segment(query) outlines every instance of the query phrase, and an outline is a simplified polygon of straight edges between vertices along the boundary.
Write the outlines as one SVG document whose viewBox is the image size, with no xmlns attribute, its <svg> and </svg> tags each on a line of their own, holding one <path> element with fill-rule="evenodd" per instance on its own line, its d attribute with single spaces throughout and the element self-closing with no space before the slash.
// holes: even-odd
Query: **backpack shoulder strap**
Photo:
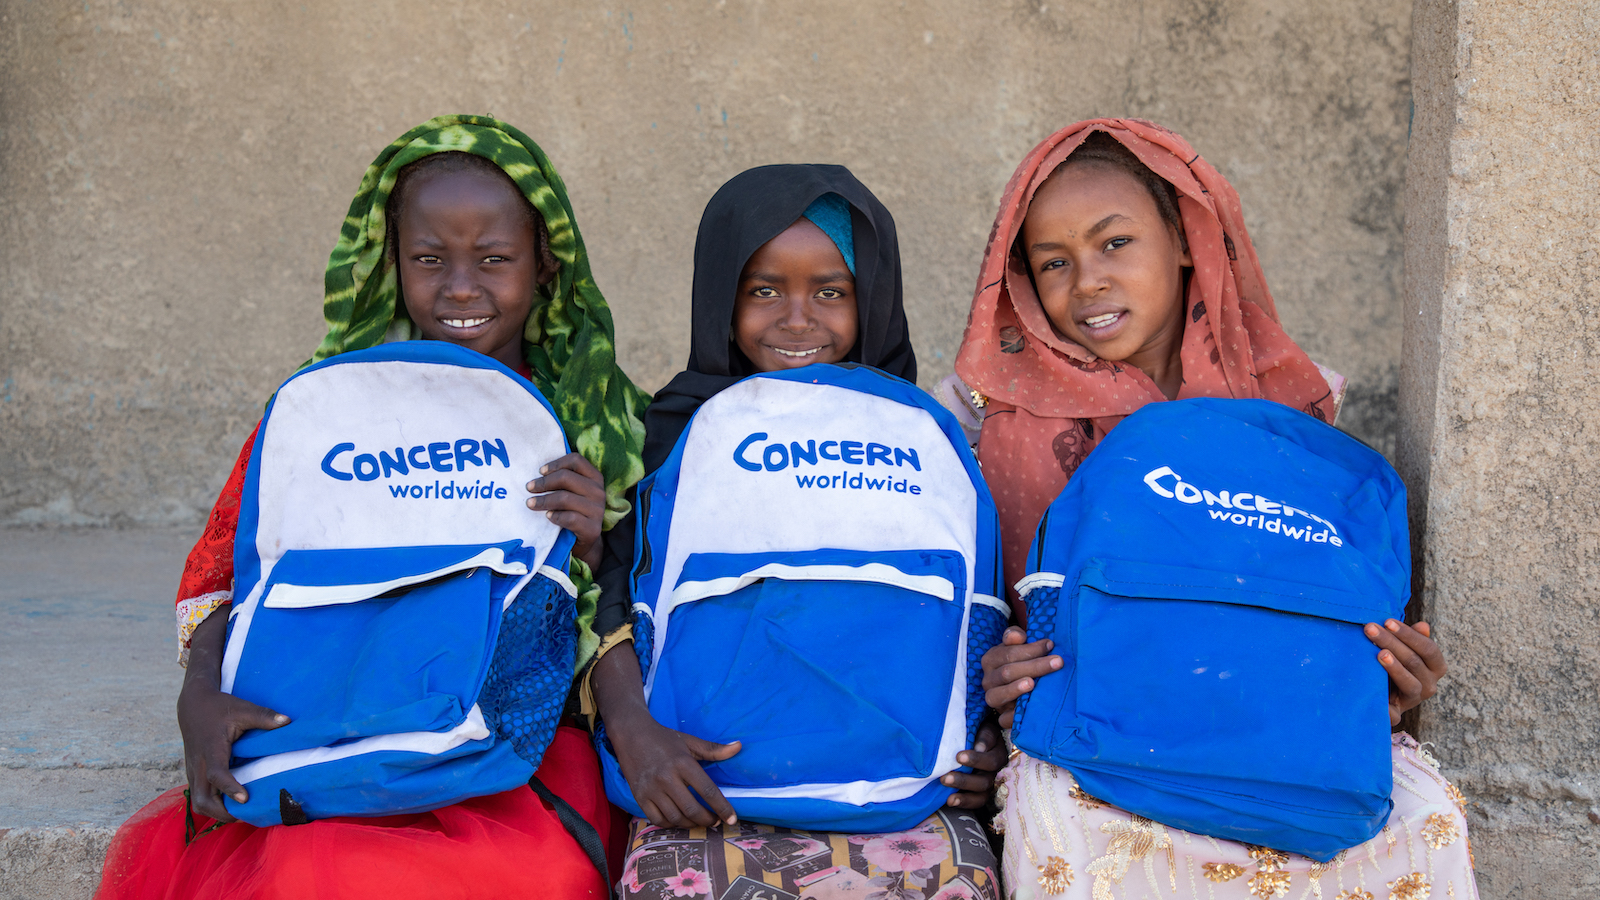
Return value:
<svg viewBox="0 0 1600 900">
<path fill-rule="evenodd" d="M 616 895 L 611 882 L 603 842 L 596 828 L 563 799 L 552 792 L 534 774 L 529 781 L 529 787 L 545 802 L 554 808 L 561 823 L 583 851 L 600 874 L 608 900 Z"/>
</svg>

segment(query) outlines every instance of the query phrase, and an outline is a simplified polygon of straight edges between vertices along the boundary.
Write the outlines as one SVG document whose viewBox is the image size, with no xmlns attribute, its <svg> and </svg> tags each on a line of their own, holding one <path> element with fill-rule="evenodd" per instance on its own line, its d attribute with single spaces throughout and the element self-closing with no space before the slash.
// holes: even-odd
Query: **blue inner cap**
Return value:
<svg viewBox="0 0 1600 900">
<path fill-rule="evenodd" d="M 803 217 L 811 221 L 829 237 L 839 250 L 851 274 L 856 275 L 850 205 L 842 196 L 830 192 L 816 199 L 803 213 Z"/>
</svg>

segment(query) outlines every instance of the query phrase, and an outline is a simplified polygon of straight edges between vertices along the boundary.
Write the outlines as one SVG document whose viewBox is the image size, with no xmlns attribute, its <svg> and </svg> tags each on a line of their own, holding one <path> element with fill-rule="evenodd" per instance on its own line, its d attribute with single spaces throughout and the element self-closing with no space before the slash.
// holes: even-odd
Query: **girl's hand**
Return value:
<svg viewBox="0 0 1600 900">
<path fill-rule="evenodd" d="M 247 802 L 248 792 L 230 774 L 231 747 L 247 730 L 273 730 L 289 723 L 288 717 L 219 690 L 222 649 L 226 641 L 227 607 L 213 612 L 192 634 L 190 662 L 176 707 L 184 748 L 185 767 L 193 811 L 227 824 L 236 821 L 227 811 L 218 794 L 226 794 L 237 803 Z"/>
<path fill-rule="evenodd" d="M 607 730 L 623 774 L 638 804 L 653 825 L 682 828 L 737 824 L 737 814 L 706 773 L 699 761 L 724 761 L 740 752 L 741 743 L 718 744 L 670 729 L 650 718 L 646 721 L 635 720 Z"/>
<path fill-rule="evenodd" d="M 1399 726 L 1401 715 L 1436 693 L 1438 681 L 1446 675 L 1447 667 L 1442 651 L 1431 638 L 1431 626 L 1423 621 L 1411 626 L 1390 618 L 1381 626 L 1369 622 L 1364 629 L 1369 640 L 1380 648 L 1378 659 L 1388 673 L 1390 681 L 1389 713 L 1392 727 Z"/>
<path fill-rule="evenodd" d="M 1006 629 L 1001 643 L 987 651 L 982 660 L 984 676 L 982 684 L 986 692 L 986 701 L 990 707 L 999 710 L 999 727 L 1008 729 L 1012 726 L 1016 699 L 1034 688 L 1037 678 L 1058 670 L 1065 664 L 1059 655 L 1048 655 L 1053 648 L 1053 641 L 1045 639 L 1026 644 L 1026 631 L 1013 625 Z"/>
<path fill-rule="evenodd" d="M 526 489 L 537 496 L 528 499 L 527 508 L 546 511 L 549 520 L 574 534 L 577 539 L 572 554 L 581 559 L 593 570 L 598 569 L 601 553 L 601 536 L 605 506 L 605 489 L 601 473 L 581 454 L 573 451 L 541 468 L 541 476 L 528 483 Z"/>
<path fill-rule="evenodd" d="M 740 752 L 740 743 L 718 744 L 664 727 L 653 718 L 644 699 L 641 671 L 629 644 L 618 645 L 599 659 L 591 676 L 595 698 L 623 775 L 644 815 L 656 826 L 687 827 L 737 823 L 736 813 L 700 765 L 700 761 L 723 761 Z"/>
<path fill-rule="evenodd" d="M 977 731 L 973 748 L 958 754 L 957 761 L 973 769 L 971 773 L 951 772 L 943 777 L 942 783 L 958 790 L 947 799 L 947 806 L 966 809 L 982 809 L 987 805 L 993 790 L 995 775 L 1006 763 L 1007 755 L 1002 742 L 999 728 L 992 719 L 986 719 Z"/>
</svg>

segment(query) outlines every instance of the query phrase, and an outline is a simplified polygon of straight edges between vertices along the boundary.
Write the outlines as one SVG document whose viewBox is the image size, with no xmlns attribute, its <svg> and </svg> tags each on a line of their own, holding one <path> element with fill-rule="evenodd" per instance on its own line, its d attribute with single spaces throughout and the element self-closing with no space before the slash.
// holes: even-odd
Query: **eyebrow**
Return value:
<svg viewBox="0 0 1600 900">
<path fill-rule="evenodd" d="M 1086 237 L 1093 238 L 1105 229 L 1119 220 L 1124 220 L 1130 222 L 1134 220 L 1120 213 L 1112 213 L 1098 222 L 1086 232 Z"/>
<path fill-rule="evenodd" d="M 1120 220 L 1134 222 L 1131 218 L 1120 213 L 1112 213 L 1098 222 L 1085 232 L 1085 239 L 1091 239 L 1110 226 Z M 1029 252 L 1058 250 L 1065 249 L 1064 245 L 1056 242 L 1039 242 L 1029 246 Z"/>
<path fill-rule="evenodd" d="M 812 276 L 813 283 L 845 282 L 853 283 L 854 279 L 846 270 L 835 270 L 837 271 L 819 273 Z M 743 280 L 776 284 L 781 283 L 785 280 L 783 276 L 773 273 L 757 271 L 747 274 Z"/>
</svg>

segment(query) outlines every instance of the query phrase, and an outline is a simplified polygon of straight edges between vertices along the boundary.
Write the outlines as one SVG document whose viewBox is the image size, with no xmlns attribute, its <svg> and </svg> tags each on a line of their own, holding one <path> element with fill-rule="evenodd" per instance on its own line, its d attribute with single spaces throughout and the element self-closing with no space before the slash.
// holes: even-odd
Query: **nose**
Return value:
<svg viewBox="0 0 1600 900">
<path fill-rule="evenodd" d="M 472 267 L 466 266 L 452 266 L 448 272 L 444 286 L 444 295 L 447 299 L 457 303 L 469 303 L 479 295 L 479 287 L 475 279 Z"/>
<path fill-rule="evenodd" d="M 1088 254 L 1087 258 L 1076 261 L 1073 270 L 1072 290 L 1075 296 L 1087 298 L 1096 296 L 1109 288 L 1108 271 L 1095 254 Z"/>
<path fill-rule="evenodd" d="M 797 334 L 810 330 L 814 324 L 814 318 L 808 298 L 793 298 L 788 301 L 778 325 L 782 329 L 788 332 Z"/>
</svg>

